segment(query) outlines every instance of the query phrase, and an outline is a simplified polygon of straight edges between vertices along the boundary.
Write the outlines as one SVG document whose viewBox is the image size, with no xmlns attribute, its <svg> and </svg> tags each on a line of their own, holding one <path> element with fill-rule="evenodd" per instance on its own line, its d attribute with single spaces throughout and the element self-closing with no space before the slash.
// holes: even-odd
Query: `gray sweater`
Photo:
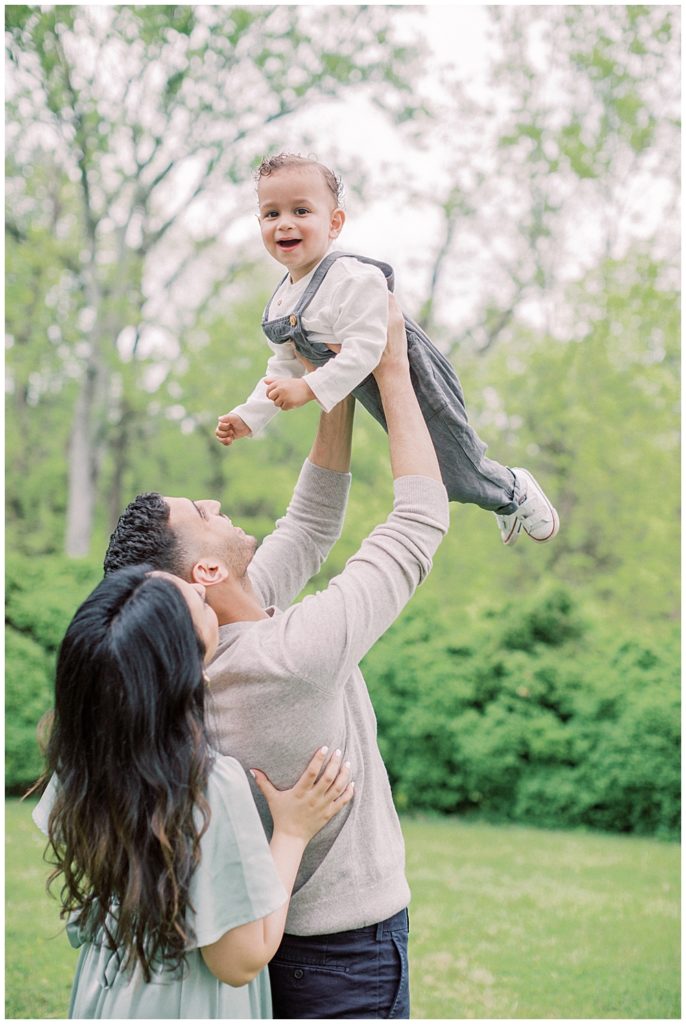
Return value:
<svg viewBox="0 0 686 1024">
<path fill-rule="evenodd" d="M 375 528 L 337 577 L 324 590 L 292 604 L 306 583 L 319 569 L 341 531 L 351 476 L 324 470 L 306 461 L 286 514 L 256 552 L 248 573 L 269 618 L 221 626 L 218 650 L 209 668 L 210 692 L 208 723 L 214 747 L 237 758 L 245 769 L 260 767 L 279 789 L 292 787 L 319 745 L 340 749 L 352 765 L 355 799 L 309 843 L 297 877 L 286 926 L 290 934 L 313 935 L 342 931 L 382 921 L 407 905 L 410 895 L 404 871 L 404 844 L 386 772 L 376 741 L 376 719 L 358 663 L 395 619 L 431 568 L 433 555 L 450 522 L 444 485 L 419 475 L 396 480 L 394 508 L 385 523 Z M 250 776 L 254 797 L 268 837 L 273 827 L 266 803 Z"/>
</svg>

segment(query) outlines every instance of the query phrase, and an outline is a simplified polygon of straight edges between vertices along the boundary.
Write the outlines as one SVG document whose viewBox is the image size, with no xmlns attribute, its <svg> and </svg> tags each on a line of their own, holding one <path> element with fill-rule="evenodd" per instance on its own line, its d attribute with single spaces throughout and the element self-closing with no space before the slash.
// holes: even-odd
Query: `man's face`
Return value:
<svg viewBox="0 0 686 1024">
<path fill-rule="evenodd" d="M 170 511 L 169 525 L 192 564 L 204 558 L 212 558 L 222 562 L 233 575 L 240 578 L 244 575 L 258 545 L 255 538 L 246 534 L 241 528 L 234 526 L 228 516 L 222 513 L 220 502 L 208 499 L 194 501 L 188 498 L 164 497 Z"/>
</svg>

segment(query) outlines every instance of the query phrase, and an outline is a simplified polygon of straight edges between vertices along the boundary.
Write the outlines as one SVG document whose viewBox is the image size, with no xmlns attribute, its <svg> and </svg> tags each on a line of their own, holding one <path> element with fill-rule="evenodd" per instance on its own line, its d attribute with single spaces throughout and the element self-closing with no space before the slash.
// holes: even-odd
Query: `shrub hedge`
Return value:
<svg viewBox="0 0 686 1024">
<path fill-rule="evenodd" d="M 22 794 L 44 769 L 36 738 L 36 728 L 41 716 L 52 707 L 55 661 L 60 642 L 76 608 L 101 578 L 102 570 L 99 564 L 55 558 L 17 559 L 8 555 L 6 562 L 5 701 L 5 779 L 7 792 Z"/>
<path fill-rule="evenodd" d="M 672 837 L 678 834 L 680 789 L 679 639 L 677 627 L 648 642 L 599 627 L 564 587 L 555 586 L 488 612 L 459 636 L 419 596 L 367 657 L 363 667 L 377 715 L 379 741 L 399 809 L 478 814 L 495 819 L 550 826 L 583 826 Z M 51 705 L 55 654 L 73 611 L 100 578 L 100 565 L 49 559 L 27 565 L 7 559 L 6 720 L 6 786 L 12 793 L 24 790 L 42 771 L 35 724 Z"/>
<path fill-rule="evenodd" d="M 364 668 L 378 719 L 379 741 L 399 808 L 466 814 L 474 811 L 495 819 L 550 826 L 582 826 L 671 837 L 678 835 L 680 815 L 680 654 L 677 628 L 649 644 L 596 627 L 583 615 L 568 591 L 558 586 L 486 614 L 472 629 L 468 642 L 456 643 L 426 607 L 410 608 L 365 660 Z"/>
</svg>

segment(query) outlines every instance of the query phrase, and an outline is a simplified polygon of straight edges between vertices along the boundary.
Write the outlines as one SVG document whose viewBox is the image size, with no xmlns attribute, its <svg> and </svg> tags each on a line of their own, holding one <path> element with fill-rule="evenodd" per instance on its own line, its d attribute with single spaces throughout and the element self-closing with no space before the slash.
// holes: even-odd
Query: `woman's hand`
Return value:
<svg viewBox="0 0 686 1024">
<path fill-rule="evenodd" d="M 322 772 L 328 749 L 324 747 L 317 751 L 295 786 L 288 790 L 280 791 L 273 786 L 265 773 L 253 768 L 252 773 L 260 790 L 267 800 L 274 824 L 274 831 L 300 839 L 306 843 L 333 817 L 353 799 L 354 783 L 350 781 L 350 762 L 342 763 L 341 751 L 337 750 L 331 757 Z"/>
<path fill-rule="evenodd" d="M 257 785 L 267 800 L 275 824 L 270 847 L 277 874 L 290 898 L 306 843 L 352 799 L 354 784 L 349 782 L 350 762 L 341 765 L 341 751 L 336 751 L 323 769 L 327 752 L 325 747 L 319 749 L 294 787 L 284 791 L 277 790 L 261 770 L 251 769 Z M 246 985 L 272 959 L 282 939 L 289 903 L 288 899 L 282 906 L 265 917 L 233 928 L 212 944 L 202 947 L 201 951 L 208 968 L 220 981 L 233 986 Z"/>
</svg>

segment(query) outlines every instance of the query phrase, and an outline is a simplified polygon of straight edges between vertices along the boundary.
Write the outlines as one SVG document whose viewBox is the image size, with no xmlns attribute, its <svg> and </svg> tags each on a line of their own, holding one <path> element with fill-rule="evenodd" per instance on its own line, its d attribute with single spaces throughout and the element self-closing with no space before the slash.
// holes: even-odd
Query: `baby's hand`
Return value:
<svg viewBox="0 0 686 1024">
<path fill-rule="evenodd" d="M 272 401 L 282 410 L 289 410 L 302 406 L 315 398 L 314 394 L 308 384 L 302 379 L 295 379 L 286 378 L 282 379 L 266 379 L 266 397 Z"/>
<path fill-rule="evenodd" d="M 218 440 L 226 446 L 231 445 L 234 440 L 251 435 L 252 431 L 241 417 L 236 414 L 230 413 L 219 417 L 215 434 Z"/>
</svg>

